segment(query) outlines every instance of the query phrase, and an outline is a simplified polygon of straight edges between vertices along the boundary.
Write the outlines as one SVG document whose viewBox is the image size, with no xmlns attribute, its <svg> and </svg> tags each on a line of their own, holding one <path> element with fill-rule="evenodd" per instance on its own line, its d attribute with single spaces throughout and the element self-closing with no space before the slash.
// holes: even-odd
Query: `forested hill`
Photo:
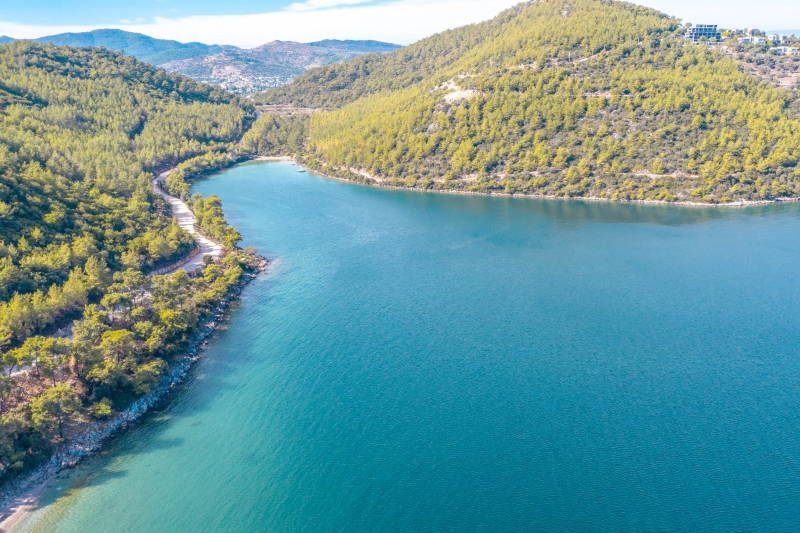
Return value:
<svg viewBox="0 0 800 533">
<path fill-rule="evenodd" d="M 18 341 L 79 309 L 87 302 L 54 302 L 44 311 L 26 317 L 16 316 L 11 307 L 22 306 L 39 291 L 45 296 L 52 287 L 61 288 L 78 272 L 85 272 L 99 261 L 112 272 L 128 268 L 145 269 L 169 263 L 192 248 L 191 238 L 170 228 L 170 220 L 157 211 L 150 187 L 151 171 L 213 150 L 224 151 L 241 136 L 249 111 L 246 103 L 224 91 L 164 72 L 133 58 L 102 49 L 75 49 L 20 42 L 0 46 L 0 349 Z"/>
<path fill-rule="evenodd" d="M 337 108 L 362 96 L 382 91 L 402 89 L 423 81 L 450 67 L 487 42 L 499 38 L 505 30 L 505 25 L 524 9 L 524 5 L 520 5 L 486 22 L 440 33 L 403 48 L 384 54 L 367 54 L 343 63 L 333 64 L 309 70 L 289 84 L 253 97 L 256 102 L 266 104 L 292 104 L 300 107 L 321 108 Z"/>
<path fill-rule="evenodd" d="M 102 49 L 73 49 L 24 41 L 0 46 L 0 366 L 0 484 L 42 462 L 65 437 L 76 434 L 89 420 L 105 418 L 151 390 L 196 331 L 200 320 L 209 315 L 254 259 L 235 250 L 240 235 L 223 220 L 218 198 L 193 198 L 192 205 L 204 230 L 232 252 L 220 263 L 207 266 L 200 277 L 192 280 L 184 272 L 169 276 L 147 276 L 155 270 L 186 257 L 195 246 L 194 239 L 174 222 L 167 203 L 152 191 L 153 171 L 179 163 L 183 173 L 236 161 L 240 136 L 253 118 L 252 105 L 224 91 L 156 68 L 130 57 Z M 57 329 L 71 324 L 75 320 L 70 338 L 48 337 Z"/>
<path fill-rule="evenodd" d="M 301 152 L 323 171 L 352 179 L 402 186 L 561 196 L 675 201 L 724 202 L 800 196 L 800 105 L 797 92 L 771 87 L 743 71 L 737 62 L 716 50 L 684 41 L 680 21 L 656 11 L 628 3 L 598 0 L 546 0 L 518 5 L 490 21 L 445 32 L 383 56 L 365 56 L 343 64 L 311 70 L 290 85 L 258 96 L 257 102 L 333 109 L 313 115 L 308 124 L 295 120 L 306 138 Z M 292 137 L 265 125 L 272 117 L 265 117 L 255 130 L 261 134 L 260 151 L 277 150 L 276 139 Z"/>
</svg>

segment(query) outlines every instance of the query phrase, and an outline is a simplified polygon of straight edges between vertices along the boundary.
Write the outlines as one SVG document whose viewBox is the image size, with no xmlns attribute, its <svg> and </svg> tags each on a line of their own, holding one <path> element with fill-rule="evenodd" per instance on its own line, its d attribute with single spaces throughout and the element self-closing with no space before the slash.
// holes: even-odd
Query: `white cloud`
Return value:
<svg viewBox="0 0 800 533">
<path fill-rule="evenodd" d="M 194 16 L 179 18 L 158 18 L 149 23 L 112 24 L 97 26 L 36 26 L 0 22 L 0 34 L 20 38 L 31 38 L 69 31 L 76 32 L 99 28 L 115 27 L 161 38 L 252 47 L 274 40 L 290 40 L 307 42 L 329 38 L 350 39 L 371 39 L 406 44 L 444 30 L 489 19 L 505 9 L 517 4 L 520 0 L 396 0 L 378 4 L 364 5 L 371 0 L 307 0 L 292 4 L 284 10 L 254 15 Z M 752 27 L 764 29 L 800 29 L 800 3 L 796 0 L 766 0 L 761 6 L 750 0 L 636 0 L 641 3 L 694 23 L 714 23 L 729 27 Z"/>
<path fill-rule="evenodd" d="M 336 7 L 349 6 L 371 2 L 373 0 L 308 0 L 305 2 L 291 4 L 284 9 L 287 11 L 306 11 Z"/>
<path fill-rule="evenodd" d="M 9 23 L 0 21 L 0 35 L 6 35 L 17 39 L 34 38 L 60 33 L 69 32 L 81 32 L 96 29 L 94 26 L 80 26 L 76 25 L 64 26 L 25 25 L 14 23 Z"/>
<path fill-rule="evenodd" d="M 348 39 L 371 39 L 402 44 L 407 44 L 438 32 L 492 18 L 502 10 L 517 4 L 520 0 L 402 0 L 376 5 L 353 5 L 354 0 L 309 0 L 298 4 L 308 8 L 249 15 L 195 16 L 180 18 L 157 18 L 146 24 L 114 24 L 90 27 L 80 26 L 31 26 L 0 22 L 0 35 L 5 34 L 17 38 L 32 38 L 69 31 L 85 31 L 98 28 L 117 28 L 146 34 L 158 38 L 173 39 L 184 42 L 194 41 L 252 47 L 274 40 L 289 40 L 307 42 L 329 38 Z"/>
</svg>

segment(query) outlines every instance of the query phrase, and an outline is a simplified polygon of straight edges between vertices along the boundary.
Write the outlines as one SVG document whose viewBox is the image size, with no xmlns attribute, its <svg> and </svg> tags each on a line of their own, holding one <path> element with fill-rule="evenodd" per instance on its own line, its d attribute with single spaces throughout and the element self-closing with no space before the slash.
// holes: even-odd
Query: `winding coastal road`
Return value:
<svg viewBox="0 0 800 533">
<path fill-rule="evenodd" d="M 223 250 L 221 245 L 198 233 L 195 228 L 196 220 L 194 215 L 185 202 L 168 194 L 162 189 L 162 185 L 171 170 L 160 174 L 154 179 L 152 183 L 154 191 L 161 196 L 171 204 L 173 215 L 176 217 L 178 225 L 183 229 L 192 234 L 198 243 L 200 249 L 199 253 L 188 257 L 187 261 L 172 268 L 166 271 L 160 271 L 159 274 L 171 274 L 183 269 L 190 273 L 200 269 L 204 266 L 203 260 L 203 256 L 208 255 L 214 258 L 219 258 L 222 254 Z"/>
<path fill-rule="evenodd" d="M 177 198 L 169 195 L 162 190 L 161 185 L 170 171 L 166 171 L 160 174 L 153 180 L 152 185 L 155 192 L 167 200 L 171 205 L 173 213 L 177 220 L 179 226 L 193 235 L 198 244 L 199 252 L 188 255 L 181 261 L 169 267 L 152 272 L 150 274 L 169 275 L 183 269 L 190 273 L 194 272 L 203 268 L 203 255 L 209 255 L 216 258 L 222 255 L 223 249 L 221 245 L 196 232 L 195 226 L 196 220 L 194 215 L 186 203 Z M 13 376 L 29 371 L 31 366 L 20 367 L 9 373 L 7 367 L 0 367 L 3 372 Z M 64 333 L 60 331 L 49 336 L 60 337 L 70 336 L 70 330 Z M 0 521 L 0 533 L 4 531 Z"/>
</svg>

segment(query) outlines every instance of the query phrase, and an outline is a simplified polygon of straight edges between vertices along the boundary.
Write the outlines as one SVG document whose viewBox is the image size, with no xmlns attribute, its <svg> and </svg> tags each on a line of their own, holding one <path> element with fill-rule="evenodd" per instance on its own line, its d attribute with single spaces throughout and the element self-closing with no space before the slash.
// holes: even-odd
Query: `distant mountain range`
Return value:
<svg viewBox="0 0 800 533">
<path fill-rule="evenodd" d="M 124 52 L 150 64 L 162 67 L 169 71 L 184 74 L 196 80 L 214 84 L 238 93 L 248 94 L 283 85 L 310 68 L 348 60 L 359 55 L 376 52 L 381 53 L 399 49 L 398 45 L 375 41 L 339 40 L 325 40 L 312 43 L 303 43 L 275 41 L 253 49 L 244 49 L 229 45 L 210 45 L 198 42 L 184 43 L 172 40 L 157 39 L 142 34 L 115 29 L 101 29 L 79 33 L 65 33 L 37 38 L 36 42 L 79 47 L 103 47 Z M 12 37 L 0 36 L 0 45 L 14 41 Z"/>
<path fill-rule="evenodd" d="M 280 86 L 290 81 L 310 68 L 341 62 L 363 54 L 374 52 L 389 52 L 400 46 L 374 41 L 347 41 L 327 40 L 307 44 L 283 41 L 274 41 L 253 49 L 229 49 L 214 54 L 171 61 L 160 65 L 167 70 L 182 74 L 197 80 L 220 86 L 233 92 L 249 94 Z"/>
<path fill-rule="evenodd" d="M 197 42 L 187 43 L 181 43 L 177 41 L 158 39 L 142 34 L 113 29 L 101 29 L 87 32 L 75 33 L 65 33 L 42 37 L 35 40 L 41 43 L 51 43 L 59 46 L 66 45 L 78 47 L 103 47 L 115 50 L 120 50 L 141 60 L 154 65 L 159 65 L 176 60 L 201 57 L 222 52 L 227 49 L 237 49 L 237 47 L 222 45 L 209 45 Z"/>
</svg>

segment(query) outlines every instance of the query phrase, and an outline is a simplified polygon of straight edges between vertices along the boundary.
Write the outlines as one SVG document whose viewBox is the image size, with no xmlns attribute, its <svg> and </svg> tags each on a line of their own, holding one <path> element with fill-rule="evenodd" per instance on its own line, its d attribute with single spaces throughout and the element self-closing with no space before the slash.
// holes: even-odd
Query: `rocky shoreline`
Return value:
<svg viewBox="0 0 800 533">
<path fill-rule="evenodd" d="M 199 360 L 206 340 L 217 328 L 220 321 L 225 315 L 231 303 L 237 299 L 246 285 L 265 271 L 270 262 L 259 255 L 259 262 L 255 271 L 245 273 L 245 277 L 220 301 L 213 314 L 201 324 L 183 356 L 179 358 L 161 379 L 151 393 L 135 401 L 124 410 L 105 422 L 93 422 L 88 429 L 75 439 L 64 449 L 57 451 L 47 462 L 31 472 L 12 482 L 0 492 L 0 526 L 5 526 L 4 522 L 20 507 L 32 505 L 30 500 L 35 498 L 52 478 L 66 469 L 73 468 L 82 460 L 100 450 L 107 439 L 131 426 L 153 407 L 161 402 L 185 379 L 193 365 Z"/>
</svg>

